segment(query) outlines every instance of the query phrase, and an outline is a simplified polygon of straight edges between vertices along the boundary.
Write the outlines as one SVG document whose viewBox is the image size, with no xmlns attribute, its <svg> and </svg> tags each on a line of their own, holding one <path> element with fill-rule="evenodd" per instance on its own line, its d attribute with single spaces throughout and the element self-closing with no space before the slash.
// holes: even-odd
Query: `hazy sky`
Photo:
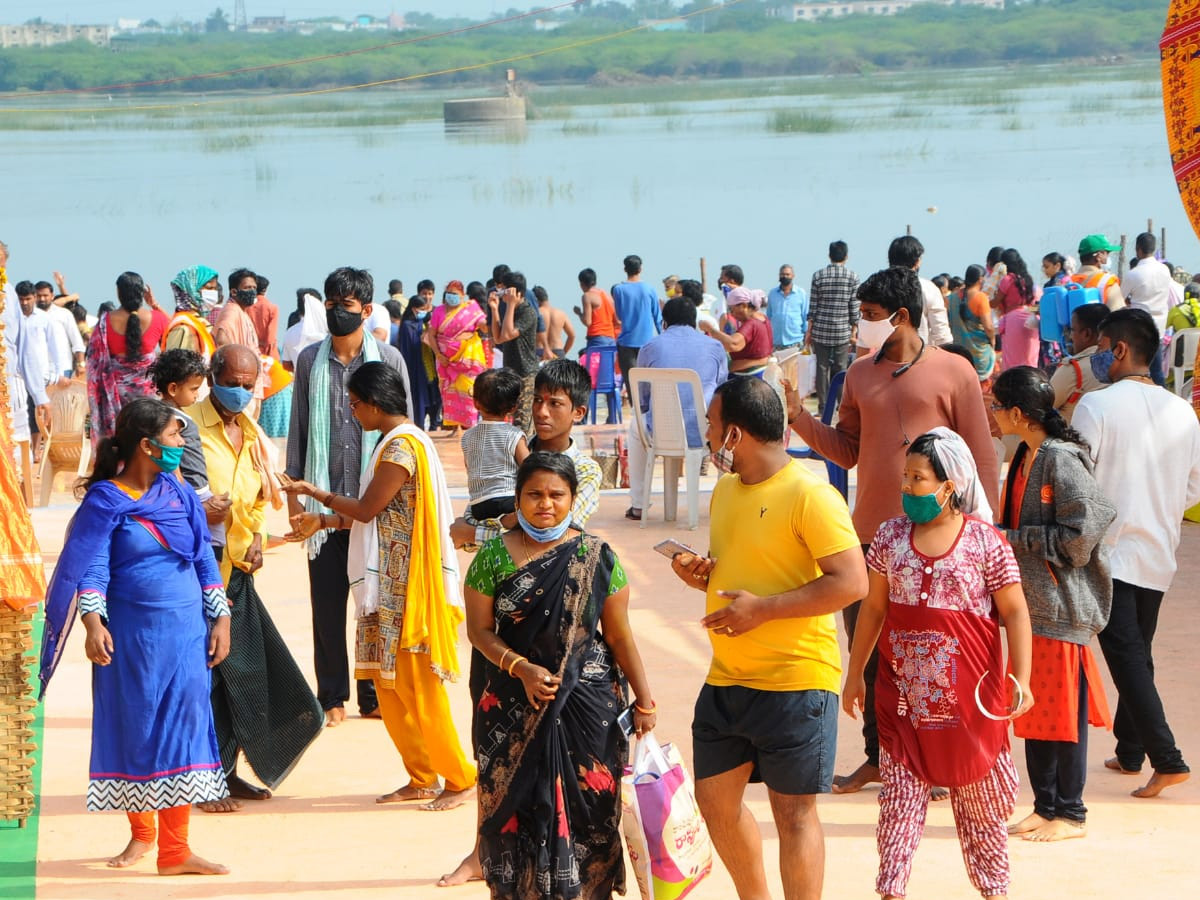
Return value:
<svg viewBox="0 0 1200 900">
<path fill-rule="evenodd" d="M 232 14 L 235 0 L 5 0 L 0 5 L 0 23 L 18 24 L 38 15 L 49 21 L 88 24 L 104 24 L 114 22 L 118 17 L 143 19 L 152 17 L 164 22 L 176 16 L 191 20 L 202 19 L 218 6 Z M 352 16 L 363 12 L 383 16 L 393 11 L 403 12 L 413 10 L 432 12 L 445 16 L 462 15 L 474 18 L 485 18 L 512 8 L 524 10 L 555 5 L 558 0 L 545 0 L 539 3 L 528 0 L 297 0 L 293 3 L 286 0 L 245 0 L 247 16 L 285 15 L 292 19 L 326 15 Z"/>
</svg>

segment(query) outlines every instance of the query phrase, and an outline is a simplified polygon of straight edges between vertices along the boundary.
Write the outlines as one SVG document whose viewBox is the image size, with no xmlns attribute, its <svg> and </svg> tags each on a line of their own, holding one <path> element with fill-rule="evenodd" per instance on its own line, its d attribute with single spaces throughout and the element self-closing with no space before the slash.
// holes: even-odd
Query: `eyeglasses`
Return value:
<svg viewBox="0 0 1200 900">
<path fill-rule="evenodd" d="M 1008 408 L 1000 404 L 994 402 L 989 405 L 993 412 L 1004 411 Z"/>
<path fill-rule="evenodd" d="M 349 399 L 349 406 L 352 412 L 356 410 L 357 406 L 362 404 L 365 401 L 358 399 Z"/>
</svg>

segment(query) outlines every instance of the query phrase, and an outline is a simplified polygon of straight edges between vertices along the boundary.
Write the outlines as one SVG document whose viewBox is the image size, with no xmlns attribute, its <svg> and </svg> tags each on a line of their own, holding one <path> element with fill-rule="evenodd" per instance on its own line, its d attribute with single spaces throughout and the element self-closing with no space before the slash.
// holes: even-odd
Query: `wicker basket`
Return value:
<svg viewBox="0 0 1200 900">
<path fill-rule="evenodd" d="M 34 808 L 33 775 L 35 746 L 33 728 L 35 700 L 28 675 L 28 666 L 31 661 L 33 610 L 15 611 L 0 602 L 0 819 L 17 819 L 22 827 Z"/>
</svg>

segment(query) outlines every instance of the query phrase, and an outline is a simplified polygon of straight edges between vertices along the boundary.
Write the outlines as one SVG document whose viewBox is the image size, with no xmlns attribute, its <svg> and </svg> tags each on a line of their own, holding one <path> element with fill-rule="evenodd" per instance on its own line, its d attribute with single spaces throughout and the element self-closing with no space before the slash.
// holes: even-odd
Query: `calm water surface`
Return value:
<svg viewBox="0 0 1200 900">
<path fill-rule="evenodd" d="M 1112 69 L 1047 69 L 657 86 L 644 89 L 541 89 L 533 93 L 537 117 L 516 132 L 448 132 L 437 115 L 444 93 L 346 93 L 305 100 L 269 101 L 253 97 L 208 97 L 213 106 L 188 107 L 186 99 L 137 100 L 179 106 L 144 112 L 12 112 L 13 101 L 0 101 L 0 176 L 6 188 L 1 236 L 12 248 L 11 277 L 39 279 L 59 268 L 90 307 L 109 297 L 119 271 L 137 269 L 165 299 L 172 274 L 199 261 L 225 272 L 244 264 L 271 277 L 271 296 L 288 311 L 296 286 L 319 286 L 329 269 L 345 264 L 368 267 L 381 285 L 399 276 L 411 291 L 419 278 L 484 280 L 496 261 L 519 267 L 565 308 L 577 301 L 576 272 L 594 266 L 603 282 L 619 281 L 625 253 L 644 256 L 647 276 L 695 275 L 701 255 L 708 258 L 710 283 L 722 262 L 739 262 L 753 285 L 770 286 L 780 263 L 795 264 L 801 281 L 822 263 L 829 240 L 846 239 L 860 274 L 883 266 L 888 241 L 911 224 L 927 248 L 924 272 L 961 271 L 994 244 L 1015 245 L 1032 263 L 1049 250 L 1070 251 L 1085 232 L 1136 235 L 1149 217 L 1168 230 L 1168 256 L 1191 270 L 1200 270 L 1200 247 L 1179 202 L 1168 161 L 1156 65 Z M 100 97 L 57 101 L 60 107 L 135 103 Z"/>
</svg>

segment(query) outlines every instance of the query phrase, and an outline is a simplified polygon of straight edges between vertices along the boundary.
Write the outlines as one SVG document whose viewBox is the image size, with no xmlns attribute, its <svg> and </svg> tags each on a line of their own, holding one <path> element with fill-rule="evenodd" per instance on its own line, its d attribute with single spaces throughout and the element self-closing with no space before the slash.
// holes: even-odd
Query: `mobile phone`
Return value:
<svg viewBox="0 0 1200 900">
<path fill-rule="evenodd" d="M 631 704 L 617 717 L 617 723 L 626 737 L 632 737 L 634 733 L 634 708 Z"/>
<path fill-rule="evenodd" d="M 677 555 L 681 553 L 686 553 L 698 556 L 700 555 L 696 550 L 674 539 L 667 539 L 654 546 L 654 550 L 667 558 L 672 559 Z"/>
</svg>

